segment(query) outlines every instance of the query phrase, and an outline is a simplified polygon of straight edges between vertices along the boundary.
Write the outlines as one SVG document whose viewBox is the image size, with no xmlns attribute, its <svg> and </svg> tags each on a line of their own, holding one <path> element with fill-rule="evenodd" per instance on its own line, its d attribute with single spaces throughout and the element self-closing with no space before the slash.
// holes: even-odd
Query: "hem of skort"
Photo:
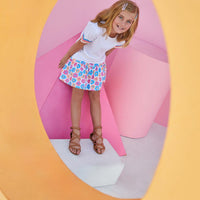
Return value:
<svg viewBox="0 0 200 200">
<path fill-rule="evenodd" d="M 100 91 L 102 87 L 101 85 L 101 88 L 98 90 L 94 90 L 96 89 L 92 90 L 94 89 L 82 88 L 77 86 L 73 86 L 70 84 L 66 82 L 62 79 L 59 78 L 59 80 L 68 85 L 75 88 L 89 91 Z M 103 86 L 103 83 L 106 81 L 103 81 L 102 84 Z"/>
</svg>

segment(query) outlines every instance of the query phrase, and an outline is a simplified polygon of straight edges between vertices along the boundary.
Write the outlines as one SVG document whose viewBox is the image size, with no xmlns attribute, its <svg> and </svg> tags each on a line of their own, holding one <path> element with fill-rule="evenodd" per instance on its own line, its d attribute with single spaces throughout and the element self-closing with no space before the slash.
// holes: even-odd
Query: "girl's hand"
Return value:
<svg viewBox="0 0 200 200">
<path fill-rule="evenodd" d="M 64 56 L 60 61 L 58 68 L 63 68 L 68 59 L 68 57 Z"/>
<path fill-rule="evenodd" d="M 80 40 L 73 44 L 70 48 L 65 56 L 61 59 L 58 67 L 61 68 L 63 68 L 68 59 L 75 53 L 82 49 L 85 44 L 86 46 L 86 43 L 82 43 L 81 40 L 80 38 Z"/>
</svg>

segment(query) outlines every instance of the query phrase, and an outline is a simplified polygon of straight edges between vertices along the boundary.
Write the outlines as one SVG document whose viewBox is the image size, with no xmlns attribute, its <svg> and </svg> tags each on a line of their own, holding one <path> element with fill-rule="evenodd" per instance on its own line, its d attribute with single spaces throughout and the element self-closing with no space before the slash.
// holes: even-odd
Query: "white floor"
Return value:
<svg viewBox="0 0 200 200">
<path fill-rule="evenodd" d="M 93 149 L 93 142 L 89 139 L 81 139 L 80 143 L 81 145 L 81 153 L 77 156 L 72 154 L 68 149 L 69 139 L 52 139 L 50 140 L 56 151 L 62 160 L 69 169 L 78 177 L 83 181 L 89 185 L 93 187 L 112 185 L 116 183 L 123 170 L 125 165 L 120 156 L 116 152 L 106 138 L 104 140 L 104 144 L 106 148 L 106 153 L 98 155 Z"/>
<path fill-rule="evenodd" d="M 100 187 L 96 187 L 96 189 L 104 193 L 114 197 L 123 198 L 143 198 L 150 184 L 152 179 L 161 155 L 164 141 L 167 129 L 167 128 L 155 123 L 154 123 L 149 131 L 148 135 L 146 137 L 138 139 L 133 139 L 125 137 L 121 137 L 128 156 L 121 157 L 121 158 L 125 164 L 125 166 L 116 184 L 114 185 Z"/>
<path fill-rule="evenodd" d="M 154 123 L 150 129 L 148 133 L 144 138 L 134 139 L 121 136 L 123 143 L 127 153 L 127 156 L 118 156 L 116 152 L 105 142 L 105 145 L 107 149 L 104 154 L 97 156 L 95 152 L 90 150 L 94 147 L 93 146 L 90 140 L 87 144 L 87 140 L 81 141 L 84 147 L 81 152 L 81 155 L 75 156 L 69 152 L 66 146 L 68 146 L 68 140 L 51 140 L 52 144 L 63 161 L 79 178 L 83 180 L 87 183 L 85 176 L 92 173 L 84 172 L 83 174 L 83 169 L 88 170 L 92 169 L 96 174 L 92 176 L 98 177 L 98 168 L 103 169 L 103 173 L 102 178 L 106 178 L 111 179 L 119 170 L 117 167 L 120 162 L 123 166 L 120 172 L 113 183 L 116 183 L 113 185 L 94 187 L 98 190 L 113 197 L 130 199 L 137 198 L 143 198 L 150 184 L 159 161 L 162 150 L 167 128 L 155 123 Z M 80 170 L 79 166 L 76 170 L 76 165 L 80 166 L 79 162 L 85 163 Z M 88 181 L 92 183 L 89 185 L 106 185 L 104 184 L 97 184 L 90 180 Z M 117 162 L 113 162 L 114 156 L 113 152 L 108 150 L 110 149 L 114 151 L 116 159 L 114 160 Z M 112 174 L 108 169 L 112 168 Z M 106 170 L 109 174 L 104 175 Z M 81 177 L 77 175 L 81 173 Z M 84 159 L 84 162 L 80 158 Z"/>
</svg>

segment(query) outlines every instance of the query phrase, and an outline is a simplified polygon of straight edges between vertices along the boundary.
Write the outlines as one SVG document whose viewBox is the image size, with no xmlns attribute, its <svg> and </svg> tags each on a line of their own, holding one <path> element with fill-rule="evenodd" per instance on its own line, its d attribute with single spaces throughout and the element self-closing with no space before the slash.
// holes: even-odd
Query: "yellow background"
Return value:
<svg viewBox="0 0 200 200">
<path fill-rule="evenodd" d="M 34 67 L 37 49 L 42 30 L 47 19 L 57 0 L 30 0 L 6 1 L 1 1 L 0 14 L 0 100 L 0 190 L 1 188 L 0 198 L 4 200 L 3 193 L 8 199 L 15 200 L 34 200 L 87 199 L 98 200 L 103 199 L 107 200 L 116 198 L 105 195 L 95 190 L 82 182 L 71 173 L 58 156 L 51 145 L 42 125 L 37 107 L 34 91 Z M 200 199 L 199 191 L 200 169 L 199 143 L 200 139 L 200 64 L 199 60 L 200 32 L 199 24 L 200 14 L 200 2 L 197 0 L 153 0 L 162 24 L 167 45 L 170 66 L 171 78 L 171 101 L 169 123 L 166 141 L 161 159 L 152 183 L 143 200 L 171 200 Z"/>
</svg>

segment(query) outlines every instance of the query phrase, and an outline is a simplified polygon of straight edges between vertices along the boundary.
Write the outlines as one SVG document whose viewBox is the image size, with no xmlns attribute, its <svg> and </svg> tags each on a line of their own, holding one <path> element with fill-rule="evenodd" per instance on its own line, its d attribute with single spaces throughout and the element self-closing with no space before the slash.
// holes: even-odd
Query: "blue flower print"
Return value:
<svg viewBox="0 0 200 200">
<path fill-rule="evenodd" d="M 80 71 L 78 75 L 81 76 L 82 76 L 82 72 Z"/>
<path fill-rule="evenodd" d="M 67 68 L 67 64 L 66 63 L 62 69 L 65 70 Z"/>
<path fill-rule="evenodd" d="M 76 78 L 72 78 L 72 82 L 76 82 Z"/>
<path fill-rule="evenodd" d="M 99 86 L 97 86 L 96 85 L 95 90 L 99 90 Z"/>
<path fill-rule="evenodd" d="M 93 71 L 91 69 L 88 74 L 88 75 L 92 75 L 93 73 Z"/>
<path fill-rule="evenodd" d="M 91 84 L 94 84 L 95 81 L 93 80 L 91 80 Z"/>
<path fill-rule="evenodd" d="M 87 88 L 88 89 L 90 89 L 90 85 L 88 83 Z"/>
<path fill-rule="evenodd" d="M 62 79 L 66 79 L 66 77 L 63 73 L 61 76 Z"/>
<path fill-rule="evenodd" d="M 98 76 L 98 75 L 99 74 L 97 70 L 94 74 L 95 77 Z"/>
<path fill-rule="evenodd" d="M 79 64 L 77 64 L 77 68 L 80 68 L 82 66 Z"/>
<path fill-rule="evenodd" d="M 74 66 L 72 69 L 72 72 L 75 72 L 76 68 Z"/>
<path fill-rule="evenodd" d="M 81 84 L 81 89 L 84 89 L 84 84 Z"/>
</svg>

